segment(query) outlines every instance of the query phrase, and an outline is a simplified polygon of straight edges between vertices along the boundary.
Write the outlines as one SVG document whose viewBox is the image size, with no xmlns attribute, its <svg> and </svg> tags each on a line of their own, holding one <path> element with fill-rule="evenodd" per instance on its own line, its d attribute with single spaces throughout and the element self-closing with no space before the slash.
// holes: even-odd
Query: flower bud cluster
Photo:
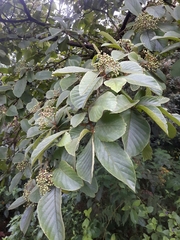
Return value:
<svg viewBox="0 0 180 240">
<path fill-rule="evenodd" d="M 60 90 L 54 90 L 53 92 L 55 99 L 57 96 L 58 98 L 60 94 Z"/>
<path fill-rule="evenodd" d="M 53 184 L 52 179 L 52 174 L 45 169 L 41 169 L 39 172 L 38 176 L 36 178 L 37 184 L 39 187 L 41 195 L 43 195 L 47 193 L 49 190 L 50 192 L 50 188 Z"/>
<path fill-rule="evenodd" d="M 134 46 L 134 44 L 130 41 L 132 40 L 126 39 L 120 39 L 118 42 L 119 44 L 125 52 L 131 52 L 133 50 Z"/>
<path fill-rule="evenodd" d="M 0 107 L 0 113 L 5 114 L 7 110 L 7 108 L 3 105 L 1 106 Z"/>
<path fill-rule="evenodd" d="M 53 106 L 55 103 L 55 99 L 49 99 L 51 100 L 47 100 L 45 104 L 47 108 L 48 107 L 53 107 Z"/>
<path fill-rule="evenodd" d="M 55 107 L 50 107 L 48 106 L 44 108 L 42 112 L 40 112 L 40 116 L 37 120 L 36 122 L 40 127 L 42 129 L 48 127 L 49 123 L 52 121 L 52 117 L 54 117 L 55 113 Z"/>
<path fill-rule="evenodd" d="M 40 102 L 38 103 L 32 107 L 29 111 L 31 113 L 36 113 L 40 108 L 41 103 Z"/>
<path fill-rule="evenodd" d="M 164 5 L 164 1 L 162 0 L 151 0 L 148 2 L 148 6 L 155 6 L 160 5 Z"/>
<path fill-rule="evenodd" d="M 133 27 L 134 31 L 142 31 L 152 29 L 154 30 L 157 29 L 157 25 L 159 21 L 159 19 L 154 17 L 151 15 L 150 15 L 146 12 L 141 12 L 143 13 L 139 14 L 135 21 L 135 23 Z"/>
<path fill-rule="evenodd" d="M 27 202 L 30 202 L 29 197 L 30 194 L 32 189 L 33 189 L 34 185 L 34 183 L 33 185 L 34 181 L 35 180 L 31 179 L 26 183 L 25 182 L 24 189 L 23 196 Z"/>
<path fill-rule="evenodd" d="M 167 181 L 165 180 L 164 177 L 169 174 L 169 170 L 164 167 L 161 167 L 160 169 L 160 173 L 158 177 L 159 177 L 159 180 L 162 185 Z"/>
<path fill-rule="evenodd" d="M 142 65 L 149 70 L 154 71 L 155 71 L 160 67 L 160 63 L 158 61 L 156 57 L 147 50 L 145 52 L 144 50 L 145 58 L 144 56 L 145 61 L 146 62 Z"/>
<path fill-rule="evenodd" d="M 23 172 L 28 165 L 28 161 L 21 161 L 23 162 L 19 162 L 16 167 L 20 172 Z"/>
<path fill-rule="evenodd" d="M 97 63 L 96 61 L 93 65 L 98 71 L 103 72 L 109 73 L 110 72 L 114 74 L 116 76 L 118 76 L 120 72 L 120 67 L 119 63 L 112 58 L 112 57 L 105 53 L 101 54 L 98 54 L 97 57 Z"/>
</svg>

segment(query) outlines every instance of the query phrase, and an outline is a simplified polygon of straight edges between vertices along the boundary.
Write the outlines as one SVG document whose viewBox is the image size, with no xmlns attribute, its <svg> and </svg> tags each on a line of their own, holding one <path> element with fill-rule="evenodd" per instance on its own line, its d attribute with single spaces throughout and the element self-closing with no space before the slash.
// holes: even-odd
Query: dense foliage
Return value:
<svg viewBox="0 0 180 240">
<path fill-rule="evenodd" d="M 180 7 L 178 1 L 148 1 L 142 0 L 80 1 L 47 1 L 3 0 L 0 4 L 0 66 L 1 78 L 0 95 L 0 166 L 1 194 L 6 199 L 2 204 L 2 209 L 7 217 L 11 209 L 21 214 L 10 221 L 11 236 L 5 238 L 44 239 L 56 240 L 63 239 L 132 239 L 178 239 L 180 235 L 180 217 L 176 212 L 179 207 L 180 200 L 178 196 L 180 186 L 178 181 L 179 165 L 175 149 L 167 151 L 170 139 L 175 137 L 179 142 L 179 135 L 176 129 L 180 124 L 178 102 L 169 104 L 169 90 L 176 84 L 176 98 L 178 97 L 180 41 Z M 13 203 L 7 196 L 10 195 L 14 199 Z"/>
</svg>

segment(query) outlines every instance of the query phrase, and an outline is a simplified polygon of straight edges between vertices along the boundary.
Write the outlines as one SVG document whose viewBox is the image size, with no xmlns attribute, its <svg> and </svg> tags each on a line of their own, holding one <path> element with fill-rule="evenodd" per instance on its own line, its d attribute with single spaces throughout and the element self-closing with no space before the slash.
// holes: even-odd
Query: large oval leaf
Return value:
<svg viewBox="0 0 180 240">
<path fill-rule="evenodd" d="M 61 197 L 61 193 L 60 189 L 56 188 L 55 188 L 50 192 L 49 192 L 41 198 L 38 204 L 37 209 L 39 222 L 42 229 L 45 234 L 48 238 L 50 240 L 64 240 L 65 238 L 65 230 L 61 212 L 61 201 L 62 203 Z"/>
<path fill-rule="evenodd" d="M 145 119 L 139 114 L 138 114 L 133 111 L 126 111 L 123 115 L 124 121 L 126 122 L 127 126 L 125 134 L 124 134 L 122 139 L 123 141 L 125 151 L 130 155 L 128 156 L 135 156 L 139 154 L 145 147 L 148 144 L 150 136 L 150 129 L 149 125 Z"/>
<path fill-rule="evenodd" d="M 86 146 L 78 156 L 77 158 L 77 162 L 76 167 L 78 175 L 84 180 L 90 183 L 91 183 L 93 175 L 94 165 L 94 145 L 93 138 L 91 138 Z"/>
<path fill-rule="evenodd" d="M 57 76 L 68 73 L 84 73 L 90 70 L 91 69 L 81 68 L 83 67 L 72 66 L 68 66 L 60 69 L 58 69 L 52 73 L 53 75 Z"/>
<path fill-rule="evenodd" d="M 75 191 L 79 189 L 83 186 L 83 182 L 82 180 L 77 174 L 74 170 L 67 162 L 62 160 L 59 165 L 59 168 L 55 169 L 53 172 L 53 181 L 55 186 L 67 191 Z"/>
<path fill-rule="evenodd" d="M 24 78 L 19 80 L 15 83 L 15 84 L 13 92 L 14 95 L 19 98 L 20 97 L 21 97 L 25 90 L 27 84 L 27 80 Z"/>
<path fill-rule="evenodd" d="M 101 142 L 96 136 L 95 139 L 95 149 L 96 155 L 98 159 L 106 170 L 112 174 L 115 177 L 121 181 L 134 191 L 135 191 L 136 177 L 134 167 L 132 162 L 128 155 L 118 144 L 119 143 L 109 143 Z"/>
<path fill-rule="evenodd" d="M 88 71 L 83 77 L 80 82 L 79 87 L 79 92 L 80 96 L 84 95 L 88 92 L 92 92 L 97 83 L 100 79 L 99 77 L 98 79 L 99 72 L 96 72 Z"/>
<path fill-rule="evenodd" d="M 122 118 L 119 114 L 113 114 L 105 113 L 102 118 L 98 121 L 95 127 L 95 134 L 101 141 L 108 142 L 112 142 L 120 138 L 125 132 L 126 128 L 126 124 Z"/>
</svg>

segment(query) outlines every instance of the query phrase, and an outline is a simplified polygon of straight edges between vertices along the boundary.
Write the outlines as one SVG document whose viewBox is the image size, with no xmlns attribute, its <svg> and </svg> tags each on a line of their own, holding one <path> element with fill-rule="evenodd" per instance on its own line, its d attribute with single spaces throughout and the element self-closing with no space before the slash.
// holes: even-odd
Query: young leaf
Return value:
<svg viewBox="0 0 180 240">
<path fill-rule="evenodd" d="M 79 177 L 75 171 L 67 162 L 62 160 L 59 165 L 59 168 L 55 169 L 53 172 L 53 182 L 55 186 L 62 189 L 62 190 L 71 191 L 75 191 L 79 189 L 83 186 L 83 182 L 81 178 Z"/>
<path fill-rule="evenodd" d="M 73 127 L 77 127 L 84 119 L 86 115 L 86 112 L 82 112 L 84 113 L 75 114 L 71 119 L 71 124 Z"/>
<path fill-rule="evenodd" d="M 57 188 L 55 188 L 49 192 L 41 198 L 38 204 L 37 209 L 39 222 L 42 229 L 45 234 L 49 240 L 65 240 L 65 232 L 64 225 L 61 212 L 61 201 L 62 203 L 61 196 L 61 190 Z"/>
<path fill-rule="evenodd" d="M 115 78 L 112 78 L 104 82 L 105 85 L 117 93 L 121 91 L 122 87 L 126 84 L 126 79 L 122 77 L 117 78 L 119 77 Z"/>
<path fill-rule="evenodd" d="M 60 69 L 58 69 L 52 73 L 52 75 L 57 76 L 59 76 L 63 74 L 72 73 L 84 73 L 89 71 L 91 69 L 81 68 L 83 67 L 72 66 L 68 66 Z"/>
<path fill-rule="evenodd" d="M 127 153 L 115 142 L 108 142 L 110 143 L 101 142 L 96 136 L 95 138 L 95 149 L 96 155 L 98 159 L 106 170 L 112 174 L 115 177 L 121 181 L 125 184 L 131 189 L 135 192 L 136 177 L 134 167 L 132 162 Z"/>
<path fill-rule="evenodd" d="M 93 175 L 94 165 L 94 145 L 93 138 L 91 138 L 88 143 L 79 155 L 78 154 L 76 168 L 77 169 L 77 173 L 82 179 L 91 184 Z"/>
<path fill-rule="evenodd" d="M 167 117 L 179 126 L 180 126 L 180 115 L 178 114 L 170 114 L 165 108 L 159 107 L 160 111 Z"/>
</svg>

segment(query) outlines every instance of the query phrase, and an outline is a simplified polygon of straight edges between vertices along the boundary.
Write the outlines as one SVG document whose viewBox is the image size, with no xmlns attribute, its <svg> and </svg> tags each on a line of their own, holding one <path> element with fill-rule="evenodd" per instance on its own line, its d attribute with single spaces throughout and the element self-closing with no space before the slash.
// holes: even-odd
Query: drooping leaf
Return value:
<svg viewBox="0 0 180 240">
<path fill-rule="evenodd" d="M 149 117 L 153 119 L 162 130 L 167 134 L 168 134 L 168 129 L 167 122 L 165 118 L 161 112 L 157 107 L 153 106 L 148 106 L 148 107 L 141 105 L 139 105 L 138 108 L 142 109 L 145 113 L 149 115 Z"/>
<path fill-rule="evenodd" d="M 100 119 L 104 111 L 107 110 L 111 111 L 115 110 L 117 102 L 116 100 L 116 96 L 112 93 L 111 92 L 107 92 L 103 94 L 97 99 L 92 107 L 89 112 L 89 117 L 91 121 L 96 122 Z"/>
<path fill-rule="evenodd" d="M 112 174 L 115 177 L 121 181 L 134 191 L 135 191 L 136 177 L 134 167 L 132 162 L 128 155 L 118 144 L 119 143 L 111 142 L 107 142 L 109 143 L 101 142 L 96 136 L 95 141 L 95 149 L 96 155 L 98 159 L 106 170 Z"/>
<path fill-rule="evenodd" d="M 99 72 L 96 72 L 88 71 L 83 77 L 80 82 L 79 87 L 79 92 L 80 96 L 82 96 L 93 91 L 96 85 L 100 79 L 99 77 L 98 79 Z"/>
<path fill-rule="evenodd" d="M 79 133 L 81 134 L 77 137 L 71 140 L 71 142 L 70 142 L 66 145 L 65 146 L 65 147 L 67 151 L 70 155 L 75 156 L 75 152 L 77 151 L 79 144 L 82 138 L 88 133 L 89 133 L 89 130 L 88 129 L 84 129 Z"/>
<path fill-rule="evenodd" d="M 26 202 L 25 198 L 23 196 L 18 198 L 8 207 L 8 210 L 12 210 L 22 205 Z"/>
<path fill-rule="evenodd" d="M 114 114 L 104 113 L 102 117 L 97 123 L 95 127 L 95 134 L 101 141 L 108 142 L 113 142 L 118 139 L 125 133 L 126 129 L 126 124 L 122 118 L 119 114 Z"/>
<path fill-rule="evenodd" d="M 112 43 L 116 45 L 118 45 L 117 41 L 110 35 L 106 32 L 102 31 L 99 33 Z M 120 47 L 119 46 L 119 48 L 120 48 Z"/>
<path fill-rule="evenodd" d="M 165 108 L 159 107 L 160 111 L 167 117 L 179 126 L 180 126 L 180 115 L 178 114 L 170 114 Z"/>
<path fill-rule="evenodd" d="M 77 174 L 85 181 L 91 184 L 93 175 L 94 165 L 94 143 L 93 138 L 91 138 L 88 143 L 82 151 L 77 157 L 77 165 L 76 163 Z"/>
<path fill-rule="evenodd" d="M 145 148 L 144 148 L 142 152 L 143 158 L 144 161 L 149 160 L 153 159 L 152 158 L 152 156 L 153 152 L 151 147 L 149 143 L 148 143 Z"/>
<path fill-rule="evenodd" d="M 59 163 L 59 168 L 56 168 L 53 172 L 53 182 L 55 186 L 62 189 L 62 190 L 69 191 L 75 191 L 79 189 L 83 186 L 83 182 L 81 178 L 80 178 L 72 167 L 65 161 L 61 160 L 60 165 Z"/>
<path fill-rule="evenodd" d="M 122 77 L 117 78 L 119 77 L 115 78 L 112 78 L 104 82 L 105 85 L 109 87 L 114 91 L 117 93 L 120 91 L 121 91 L 122 87 L 126 84 L 126 79 Z"/>
<path fill-rule="evenodd" d="M 125 3 L 125 5 L 126 9 L 127 9 L 136 16 L 137 16 L 141 13 L 142 9 L 140 2 L 141 1 L 135 0 L 126 0 Z"/>
<path fill-rule="evenodd" d="M 161 52 L 163 50 L 163 46 L 161 44 L 158 40 L 154 38 L 156 35 L 154 31 L 150 30 L 147 30 L 143 32 L 140 37 L 141 41 L 145 47 L 151 51 L 157 51 Z"/>
<path fill-rule="evenodd" d="M 73 127 L 77 127 L 84 119 L 86 115 L 86 112 L 82 112 L 84 113 L 75 114 L 71 119 L 71 124 Z"/>
<path fill-rule="evenodd" d="M 13 92 L 14 95 L 19 98 L 20 97 L 21 97 L 25 90 L 27 83 L 27 82 L 26 78 L 25 78 L 18 80 L 15 84 Z"/>
<path fill-rule="evenodd" d="M 145 147 L 148 144 L 150 136 L 150 129 L 149 125 L 145 119 L 139 114 L 133 111 L 129 111 L 129 110 L 125 112 L 124 111 L 123 116 L 124 120 L 127 125 L 125 134 L 124 134 L 122 138 L 124 146 L 125 151 L 130 155 L 128 156 L 135 156 L 139 154 Z"/>
<path fill-rule="evenodd" d="M 174 138 L 176 136 L 177 132 L 176 128 L 169 122 L 167 122 L 168 128 L 168 134 L 169 138 Z"/>
<path fill-rule="evenodd" d="M 95 177 L 93 177 L 91 184 L 87 182 L 84 182 L 84 186 L 82 187 L 81 187 L 80 191 L 84 193 L 88 196 L 94 198 L 96 193 L 97 193 L 98 189 L 98 185 L 97 181 Z"/>
<path fill-rule="evenodd" d="M 20 223 L 20 228 L 24 235 L 25 235 L 29 227 L 31 220 L 33 216 L 34 208 L 34 206 L 30 205 L 24 212 L 21 218 Z"/>
<path fill-rule="evenodd" d="M 44 151 L 48 149 L 55 140 L 65 132 L 66 131 L 62 131 L 57 133 L 56 133 L 48 137 L 47 137 L 40 142 L 37 146 L 32 153 L 31 158 L 31 164 L 33 165 L 38 158 L 44 153 Z"/>
<path fill-rule="evenodd" d="M 9 192 L 12 192 L 13 190 L 17 185 L 20 181 L 23 175 L 23 173 L 22 172 L 18 172 L 13 178 L 11 181 L 11 183 L 9 187 Z"/>
<path fill-rule="evenodd" d="M 81 108 L 83 109 L 88 99 L 91 94 L 91 92 L 88 92 L 84 95 L 80 96 L 79 91 L 79 87 L 78 85 L 74 87 L 70 93 L 70 99 L 73 105 L 76 109 L 80 109 Z"/>
<path fill-rule="evenodd" d="M 65 240 L 65 230 L 61 212 L 61 201 L 62 203 L 61 197 L 61 193 L 60 189 L 56 188 L 55 188 L 49 192 L 41 198 L 38 204 L 37 209 L 39 222 L 42 229 L 45 234 L 49 240 Z"/>
</svg>

